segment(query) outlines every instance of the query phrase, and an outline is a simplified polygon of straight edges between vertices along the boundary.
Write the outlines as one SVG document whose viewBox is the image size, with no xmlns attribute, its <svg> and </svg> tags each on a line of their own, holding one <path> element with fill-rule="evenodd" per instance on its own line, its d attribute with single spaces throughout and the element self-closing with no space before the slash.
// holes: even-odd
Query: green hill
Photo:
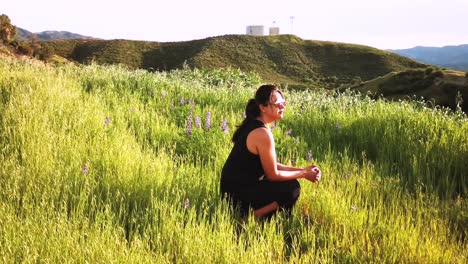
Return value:
<svg viewBox="0 0 468 264">
<path fill-rule="evenodd" d="M 463 112 L 468 112 L 468 103 L 463 103 L 468 97 L 468 77 L 464 72 L 449 70 L 436 70 L 431 67 L 426 69 L 417 69 L 398 72 L 393 72 L 381 77 L 351 87 L 351 89 L 364 93 L 370 94 L 376 97 L 382 96 L 391 100 L 401 100 L 414 98 L 418 99 L 422 98 L 427 101 L 431 101 L 435 105 L 443 106 L 455 110 L 458 104 Z"/>
<path fill-rule="evenodd" d="M 132 68 L 140 68 L 159 71 L 177 69 L 187 66 L 206 69 L 221 68 L 233 68 L 248 72 L 253 71 L 257 73 L 266 81 L 284 84 L 297 87 L 318 88 L 335 88 L 362 80 L 366 81 L 386 74 L 390 72 L 422 67 L 425 65 L 393 53 L 365 46 L 333 42 L 305 40 L 292 35 L 268 36 L 261 37 L 242 35 L 226 35 L 198 40 L 179 42 L 156 42 L 121 40 L 58 40 L 41 42 L 41 53 L 55 54 L 80 63 L 86 63 L 95 62 L 99 64 L 122 64 Z"/>
</svg>

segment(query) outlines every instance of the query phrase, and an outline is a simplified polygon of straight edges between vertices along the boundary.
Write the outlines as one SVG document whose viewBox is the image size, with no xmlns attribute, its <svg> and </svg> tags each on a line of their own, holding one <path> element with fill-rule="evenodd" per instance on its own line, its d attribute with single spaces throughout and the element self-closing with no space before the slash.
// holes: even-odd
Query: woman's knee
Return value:
<svg viewBox="0 0 468 264">
<path fill-rule="evenodd" d="M 301 189 L 299 182 L 296 180 L 294 180 L 294 183 L 291 190 L 291 197 L 293 201 L 294 199 L 294 202 L 298 199 L 300 195 Z"/>
<path fill-rule="evenodd" d="M 287 208 L 293 206 L 299 198 L 301 189 L 300 186 L 299 182 L 296 180 L 292 180 L 294 181 L 288 181 L 287 184 L 286 188 L 282 189 L 284 190 L 282 200 L 282 206 Z"/>
</svg>

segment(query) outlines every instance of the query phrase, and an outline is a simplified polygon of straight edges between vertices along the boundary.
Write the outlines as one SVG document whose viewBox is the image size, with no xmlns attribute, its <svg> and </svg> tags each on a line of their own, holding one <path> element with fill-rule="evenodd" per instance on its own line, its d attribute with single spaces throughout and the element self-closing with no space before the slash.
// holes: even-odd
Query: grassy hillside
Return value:
<svg viewBox="0 0 468 264">
<path fill-rule="evenodd" d="M 43 49 L 80 63 L 88 63 L 92 61 L 102 64 L 122 64 L 134 69 L 138 68 L 160 70 L 180 69 L 184 66 L 194 67 L 206 69 L 227 68 L 239 69 L 245 72 L 256 72 L 267 81 L 286 84 L 298 87 L 333 88 L 360 80 L 369 80 L 386 74 L 390 72 L 426 66 L 393 53 L 365 46 L 332 42 L 304 40 L 293 35 L 267 36 L 261 37 L 242 35 L 228 35 L 192 41 L 163 43 L 122 40 L 62 40 L 41 42 Z"/>
<path fill-rule="evenodd" d="M 240 218 L 220 199 L 219 188 L 220 171 L 231 147 L 230 138 L 236 125 L 241 122 L 245 104 L 261 82 L 256 75 L 228 70 L 180 70 L 165 72 L 132 71 L 121 67 L 92 65 L 78 66 L 71 64 L 55 67 L 35 61 L 0 60 L 0 253 L 0 261 L 6 263 L 41 262 L 52 263 L 365 263 L 467 263 L 468 211 L 467 196 L 468 124 L 466 115 L 425 108 L 416 103 L 404 102 L 395 103 L 347 94 L 329 94 L 317 91 L 284 90 L 288 105 L 284 119 L 273 127 L 279 162 L 301 166 L 313 163 L 321 167 L 323 175 L 319 185 L 301 179 L 301 195 L 290 219 L 279 213 L 269 223 Z"/>
<path fill-rule="evenodd" d="M 382 96 L 391 100 L 423 100 L 429 102 L 429 106 L 437 105 L 449 108 L 455 110 L 458 108 L 466 113 L 468 110 L 468 77 L 465 72 L 454 71 L 450 70 L 440 70 L 431 68 L 421 69 L 393 72 L 381 77 L 351 87 L 351 89 L 364 94 L 369 94 L 376 98 Z"/>
</svg>

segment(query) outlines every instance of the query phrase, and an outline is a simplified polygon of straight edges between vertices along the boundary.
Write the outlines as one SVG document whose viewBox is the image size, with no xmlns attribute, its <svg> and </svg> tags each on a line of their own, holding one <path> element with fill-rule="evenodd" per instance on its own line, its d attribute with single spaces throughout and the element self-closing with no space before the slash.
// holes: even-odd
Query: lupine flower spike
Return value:
<svg viewBox="0 0 468 264">
<path fill-rule="evenodd" d="M 187 125 L 186 132 L 187 136 L 190 137 L 192 133 L 192 120 L 191 116 L 190 116 L 187 121 Z"/>
<path fill-rule="evenodd" d="M 208 131 L 210 129 L 211 125 L 211 113 L 209 110 L 206 115 L 205 125 L 205 129 Z"/>
<path fill-rule="evenodd" d="M 81 173 L 84 175 L 88 174 L 89 170 L 89 167 L 87 163 L 86 163 L 82 166 Z"/>
<path fill-rule="evenodd" d="M 222 130 L 224 133 L 228 133 L 229 131 L 228 132 L 227 122 L 226 118 L 224 118 L 221 126 Z"/>
<path fill-rule="evenodd" d="M 307 154 L 307 160 L 308 162 L 312 161 L 313 156 L 312 158 L 312 152 L 309 150 Z"/>
<path fill-rule="evenodd" d="M 201 128 L 201 118 L 198 116 L 196 116 L 195 119 L 195 127 L 197 128 Z"/>
</svg>

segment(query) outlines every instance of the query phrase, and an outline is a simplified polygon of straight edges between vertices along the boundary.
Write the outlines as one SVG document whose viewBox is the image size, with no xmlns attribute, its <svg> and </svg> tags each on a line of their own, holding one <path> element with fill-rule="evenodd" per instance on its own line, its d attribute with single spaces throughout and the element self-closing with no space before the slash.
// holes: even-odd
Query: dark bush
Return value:
<svg viewBox="0 0 468 264">
<path fill-rule="evenodd" d="M 48 61 L 54 54 L 54 48 L 51 46 L 47 46 L 43 47 L 38 51 L 37 52 L 39 59 L 44 61 Z"/>
<path fill-rule="evenodd" d="M 11 21 L 7 15 L 2 14 L 1 16 L 0 14 L 0 41 L 6 44 L 8 44 L 16 38 L 17 34 L 17 30 L 15 26 L 11 24 Z"/>
<path fill-rule="evenodd" d="M 412 80 L 416 78 L 419 79 L 424 77 L 425 72 L 421 69 L 411 69 L 409 70 L 403 71 L 398 73 L 397 76 L 397 77 Z"/>
<path fill-rule="evenodd" d="M 416 81 L 408 87 L 407 92 L 416 92 L 425 89 L 429 87 L 433 84 L 432 80 L 429 78 L 425 78 Z"/>
<path fill-rule="evenodd" d="M 430 76 L 433 78 L 443 78 L 444 76 L 443 72 L 441 70 L 437 70 L 437 71 L 432 72 Z"/>
<path fill-rule="evenodd" d="M 17 48 L 20 53 L 25 55 L 28 56 L 32 56 L 34 51 L 30 45 L 26 42 L 18 42 L 18 46 Z"/>
</svg>

